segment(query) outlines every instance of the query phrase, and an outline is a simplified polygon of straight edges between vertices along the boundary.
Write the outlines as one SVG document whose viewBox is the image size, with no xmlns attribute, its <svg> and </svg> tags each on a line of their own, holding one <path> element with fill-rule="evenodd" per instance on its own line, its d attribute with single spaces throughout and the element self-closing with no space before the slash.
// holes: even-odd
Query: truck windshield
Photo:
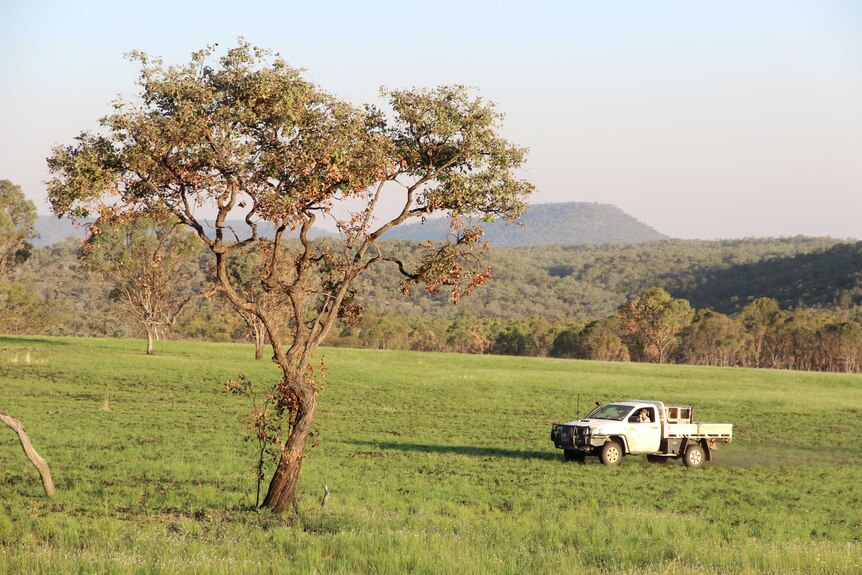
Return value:
<svg viewBox="0 0 862 575">
<path fill-rule="evenodd" d="M 600 419 L 622 421 L 625 416 L 633 407 L 630 406 L 614 404 L 610 404 L 600 408 L 592 413 L 589 417 L 592 419 Z"/>
</svg>

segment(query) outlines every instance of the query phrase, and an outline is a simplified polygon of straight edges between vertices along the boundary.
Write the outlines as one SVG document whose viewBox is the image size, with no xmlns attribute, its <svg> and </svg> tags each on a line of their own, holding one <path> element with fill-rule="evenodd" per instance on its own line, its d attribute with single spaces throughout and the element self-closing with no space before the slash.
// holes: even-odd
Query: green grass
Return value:
<svg viewBox="0 0 862 575">
<path fill-rule="evenodd" d="M 253 445 L 243 441 L 240 419 L 249 405 L 224 391 L 224 383 L 242 372 L 259 385 L 279 375 L 270 361 L 254 361 L 250 346 L 158 342 L 155 357 L 145 357 L 141 341 L 0 337 L 0 408 L 24 420 L 35 446 L 50 463 L 59 494 L 45 499 L 35 469 L 26 461 L 12 430 L 0 431 L 0 573 L 660 573 L 856 574 L 862 572 L 862 380 L 861 376 L 336 349 L 321 351 L 330 368 L 316 426 L 320 446 L 309 451 L 303 469 L 298 518 L 292 522 L 254 509 Z M 619 468 L 565 463 L 549 441 L 550 423 L 576 418 L 579 395 L 581 413 L 593 402 L 634 397 L 693 403 L 698 419 L 735 423 L 735 442 L 718 450 L 711 465 L 701 470 L 647 463 L 643 457 L 628 457 Z M 325 510 L 318 506 L 325 483 L 332 493 Z"/>
</svg>

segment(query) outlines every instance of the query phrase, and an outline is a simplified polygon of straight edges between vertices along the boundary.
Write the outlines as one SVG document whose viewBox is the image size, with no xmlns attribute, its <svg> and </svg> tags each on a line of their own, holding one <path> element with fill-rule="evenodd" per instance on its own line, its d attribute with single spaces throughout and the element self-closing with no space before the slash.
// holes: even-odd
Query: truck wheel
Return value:
<svg viewBox="0 0 862 575">
<path fill-rule="evenodd" d="M 615 441 L 607 441 L 602 447 L 599 454 L 600 460 L 604 465 L 612 466 L 617 465 L 620 463 L 623 456 L 623 451 L 621 445 Z"/>
<path fill-rule="evenodd" d="M 585 453 L 575 450 L 564 449 L 563 452 L 565 461 L 570 461 L 585 462 Z"/>
<path fill-rule="evenodd" d="M 697 468 L 701 467 L 705 464 L 706 460 L 705 452 L 701 446 L 697 444 L 692 444 L 686 449 L 683 461 L 686 466 L 692 468 Z"/>
</svg>

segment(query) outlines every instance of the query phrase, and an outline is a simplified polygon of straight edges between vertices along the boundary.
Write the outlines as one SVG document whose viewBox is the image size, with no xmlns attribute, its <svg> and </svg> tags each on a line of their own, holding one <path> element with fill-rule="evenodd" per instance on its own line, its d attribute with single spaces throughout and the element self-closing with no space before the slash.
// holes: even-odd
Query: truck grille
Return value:
<svg viewBox="0 0 862 575">
<path fill-rule="evenodd" d="M 552 429 L 551 438 L 557 448 L 566 449 L 571 449 L 574 447 L 583 447 L 589 445 L 589 427 L 574 426 L 559 424 L 553 424 Z"/>
<path fill-rule="evenodd" d="M 590 430 L 589 427 L 579 427 L 575 427 L 574 445 L 578 447 L 589 445 L 589 434 Z"/>
</svg>

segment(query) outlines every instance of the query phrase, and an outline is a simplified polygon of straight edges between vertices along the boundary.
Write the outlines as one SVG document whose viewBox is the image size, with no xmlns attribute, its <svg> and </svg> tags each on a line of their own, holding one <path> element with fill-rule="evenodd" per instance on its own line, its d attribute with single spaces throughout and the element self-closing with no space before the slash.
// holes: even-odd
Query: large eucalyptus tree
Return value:
<svg viewBox="0 0 862 575">
<path fill-rule="evenodd" d="M 101 120 L 101 133 L 82 133 L 74 145 L 56 147 L 48 161 L 53 177 L 49 184 L 49 195 L 55 214 L 79 217 L 94 214 L 103 219 L 129 218 L 152 212 L 168 212 L 195 232 L 213 254 L 218 287 L 233 305 L 261 319 L 283 376 L 273 387 L 279 412 L 288 416 L 288 430 L 264 504 L 276 512 L 285 512 L 293 500 L 308 437 L 318 404 L 318 390 L 312 374 L 312 356 L 340 316 L 360 314 L 353 281 L 372 266 L 387 263 L 403 275 L 405 291 L 411 283 L 421 283 L 433 292 L 447 288 L 454 302 L 490 277 L 491 270 L 482 262 L 481 229 L 470 219 L 516 218 L 533 187 L 513 173 L 524 163 L 526 150 L 509 143 L 499 132 L 502 117 L 492 105 L 461 86 L 383 91 L 391 109 L 387 113 L 370 106 L 358 108 L 319 89 L 278 56 L 243 42 L 218 59 L 212 47 L 195 53 L 187 65 L 168 66 L 139 52 L 130 56 L 141 64 L 139 100 L 117 102 L 114 113 Z M 394 258 L 378 240 L 391 227 L 435 213 L 447 215 L 454 233 L 445 241 L 427 245 L 420 261 L 410 263 Z M 290 322 L 276 321 L 271 304 L 262 305 L 233 282 L 228 262 L 252 245 L 260 252 L 259 285 L 289 310 Z M 308 235 L 313 223 L 330 217 L 339 230 L 339 240 L 315 241 Z M 258 231 L 263 221 L 275 226 L 274 237 L 264 238 Z M 230 229 L 229 220 L 240 216 L 249 231 Z"/>
</svg>

